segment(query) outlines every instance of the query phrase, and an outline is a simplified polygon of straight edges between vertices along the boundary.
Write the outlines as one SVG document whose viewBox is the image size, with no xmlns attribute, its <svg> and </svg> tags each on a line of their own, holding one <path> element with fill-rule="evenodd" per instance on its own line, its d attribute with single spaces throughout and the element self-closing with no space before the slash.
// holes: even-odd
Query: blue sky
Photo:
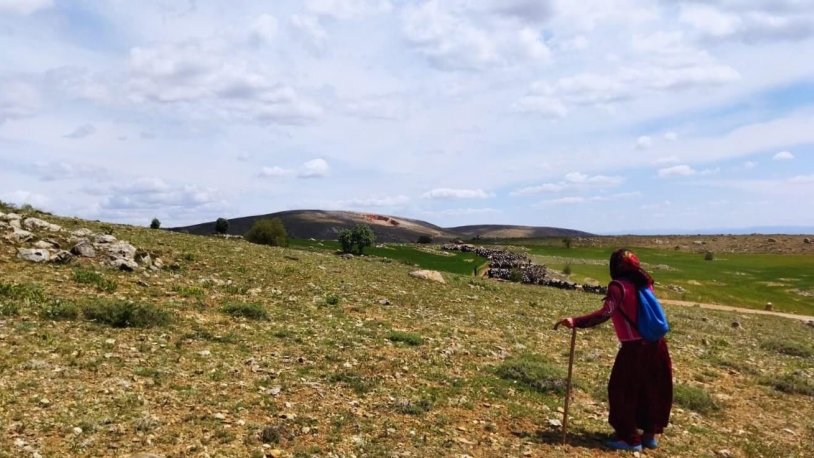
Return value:
<svg viewBox="0 0 814 458">
<path fill-rule="evenodd" d="M 65 215 L 144 225 L 156 216 L 167 226 L 299 208 L 344 209 L 420 218 L 444 226 L 485 223 L 561 226 L 601 233 L 679 231 L 762 226 L 814 226 L 814 65 L 806 56 L 814 55 L 814 6 L 799 0 L 640 1 L 636 0 L 533 1 L 529 0 L 318 0 L 265 2 L 0 0 L 0 200 L 33 205 Z"/>
</svg>

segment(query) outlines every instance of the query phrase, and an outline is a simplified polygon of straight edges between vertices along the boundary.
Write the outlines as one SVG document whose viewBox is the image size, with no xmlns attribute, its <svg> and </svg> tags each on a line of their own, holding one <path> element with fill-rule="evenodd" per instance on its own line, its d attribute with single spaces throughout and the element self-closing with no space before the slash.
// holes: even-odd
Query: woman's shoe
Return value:
<svg viewBox="0 0 814 458">
<path fill-rule="evenodd" d="M 641 445 L 645 448 L 652 449 L 656 449 L 658 446 L 658 441 L 654 435 L 646 435 L 642 436 L 642 443 Z"/>
<path fill-rule="evenodd" d="M 605 445 L 609 448 L 616 450 L 638 451 L 642 451 L 642 445 L 632 445 L 623 440 L 619 439 L 620 440 L 615 440 L 606 442 Z"/>
</svg>

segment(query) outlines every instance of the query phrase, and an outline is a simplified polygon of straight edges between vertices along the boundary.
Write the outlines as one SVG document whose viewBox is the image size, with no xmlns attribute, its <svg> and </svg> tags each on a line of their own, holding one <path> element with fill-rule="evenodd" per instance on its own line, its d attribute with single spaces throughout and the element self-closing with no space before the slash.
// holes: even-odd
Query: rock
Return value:
<svg viewBox="0 0 814 458">
<path fill-rule="evenodd" d="M 26 229 L 31 230 L 44 230 L 52 232 L 58 232 L 62 231 L 62 227 L 58 225 L 50 223 L 41 219 L 30 217 L 24 220 L 22 224 Z"/>
<path fill-rule="evenodd" d="M 736 321 L 734 321 L 731 323 L 731 327 L 734 329 L 737 329 L 741 327 L 741 326 L 740 322 Z"/>
<path fill-rule="evenodd" d="M 20 220 L 18 219 L 14 220 L 10 220 L 9 222 L 9 225 L 13 228 L 19 229 L 22 230 L 22 226 Z"/>
<path fill-rule="evenodd" d="M 34 262 L 45 262 L 49 261 L 51 256 L 49 251 L 44 249 L 38 249 L 18 248 L 18 258 L 29 261 Z"/>
<path fill-rule="evenodd" d="M 131 272 L 139 268 L 138 264 L 134 260 L 122 258 L 114 258 L 109 263 L 110 266 L 118 269 L 124 271 Z"/>
<path fill-rule="evenodd" d="M 803 241 L 803 243 L 807 244 L 811 244 L 812 242 L 810 238 L 804 238 Z"/>
<path fill-rule="evenodd" d="M 60 264 L 66 264 L 70 263 L 73 259 L 73 255 L 69 252 L 64 250 L 59 250 L 54 256 L 51 260 L 55 263 Z"/>
<path fill-rule="evenodd" d="M 776 243 L 777 241 L 777 240 L 773 238 L 769 238 L 766 240 L 770 243 Z"/>
<path fill-rule="evenodd" d="M 4 238 L 11 242 L 17 244 L 29 241 L 34 237 L 34 234 L 28 231 L 12 226 L 13 231 Z"/>
<path fill-rule="evenodd" d="M 18 221 L 22 219 L 22 216 L 18 214 L 14 213 L 7 213 L 1 218 L 7 221 L 12 221 L 16 220 Z"/>
<path fill-rule="evenodd" d="M 96 256 L 96 251 L 92 244 L 86 241 L 81 241 L 75 245 L 70 251 L 75 255 L 83 257 L 92 258 Z"/>
<path fill-rule="evenodd" d="M 773 305 L 772 302 L 767 302 L 765 305 L 765 310 L 770 311 L 774 310 L 773 309 Z"/>
<path fill-rule="evenodd" d="M 549 419 L 548 422 L 550 426 L 555 427 L 561 427 L 562 425 L 562 421 L 558 419 Z"/>
<path fill-rule="evenodd" d="M 152 265 L 159 269 L 161 269 L 164 265 L 163 260 L 162 262 L 161 258 L 157 258 L 153 261 Z"/>
<path fill-rule="evenodd" d="M 409 273 L 410 276 L 416 278 L 432 281 L 445 284 L 446 282 L 444 278 L 440 272 L 431 270 L 418 270 Z"/>
<path fill-rule="evenodd" d="M 716 455 L 722 457 L 730 457 L 732 456 L 732 452 L 730 450 L 726 449 L 722 449 L 715 452 Z"/>
<path fill-rule="evenodd" d="M 107 234 L 97 234 L 94 238 L 94 243 L 99 244 L 106 244 L 113 243 L 117 240 L 114 236 Z"/>
<path fill-rule="evenodd" d="M 349 253 L 344 253 L 340 255 L 341 258 L 346 259 L 351 259 L 355 256 L 353 254 Z"/>
<path fill-rule="evenodd" d="M 382 299 L 381 299 L 377 302 L 381 305 L 391 305 L 391 303 L 388 299 L 384 298 Z"/>
<path fill-rule="evenodd" d="M 86 228 L 82 228 L 73 231 L 72 230 L 70 234 L 75 237 L 82 238 L 84 238 L 89 237 L 93 235 L 92 231 Z"/>
<path fill-rule="evenodd" d="M 151 256 L 147 253 L 138 253 L 135 258 L 135 259 L 138 263 L 142 264 L 147 267 L 151 266 L 153 262 Z"/>
<path fill-rule="evenodd" d="M 105 247 L 106 251 L 113 257 L 118 258 L 122 258 L 130 260 L 134 260 L 137 250 L 134 246 L 127 242 L 123 241 L 118 241 L 109 244 L 109 246 Z"/>
<path fill-rule="evenodd" d="M 58 246 L 53 243 L 43 240 L 42 240 L 35 242 L 33 245 L 34 248 L 47 249 L 58 248 Z"/>
</svg>

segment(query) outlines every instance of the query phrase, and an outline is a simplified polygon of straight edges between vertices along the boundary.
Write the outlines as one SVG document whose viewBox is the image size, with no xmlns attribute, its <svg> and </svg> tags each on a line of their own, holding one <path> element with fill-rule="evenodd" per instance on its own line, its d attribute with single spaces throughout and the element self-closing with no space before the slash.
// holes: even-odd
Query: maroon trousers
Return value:
<svg viewBox="0 0 814 458">
<path fill-rule="evenodd" d="M 636 430 L 641 429 L 647 434 L 661 434 L 668 423 L 673 399 L 672 366 L 666 342 L 663 338 L 657 342 L 638 341 L 624 342 L 616 357 L 608 385 L 609 413 L 609 422 L 615 431 L 616 437 L 634 445 L 639 444 L 642 440 Z"/>
</svg>

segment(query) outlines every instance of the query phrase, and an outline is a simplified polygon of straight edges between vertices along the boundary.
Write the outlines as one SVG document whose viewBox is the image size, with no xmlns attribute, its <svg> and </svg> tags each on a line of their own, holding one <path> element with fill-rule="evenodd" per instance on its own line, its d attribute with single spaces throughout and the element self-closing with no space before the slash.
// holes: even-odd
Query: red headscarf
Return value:
<svg viewBox="0 0 814 458">
<path fill-rule="evenodd" d="M 627 278 L 633 281 L 639 287 L 645 287 L 653 284 L 653 279 L 645 270 L 641 268 L 640 261 L 635 253 L 627 249 L 622 248 L 614 251 L 610 258 L 609 268 L 612 279 Z"/>
</svg>

